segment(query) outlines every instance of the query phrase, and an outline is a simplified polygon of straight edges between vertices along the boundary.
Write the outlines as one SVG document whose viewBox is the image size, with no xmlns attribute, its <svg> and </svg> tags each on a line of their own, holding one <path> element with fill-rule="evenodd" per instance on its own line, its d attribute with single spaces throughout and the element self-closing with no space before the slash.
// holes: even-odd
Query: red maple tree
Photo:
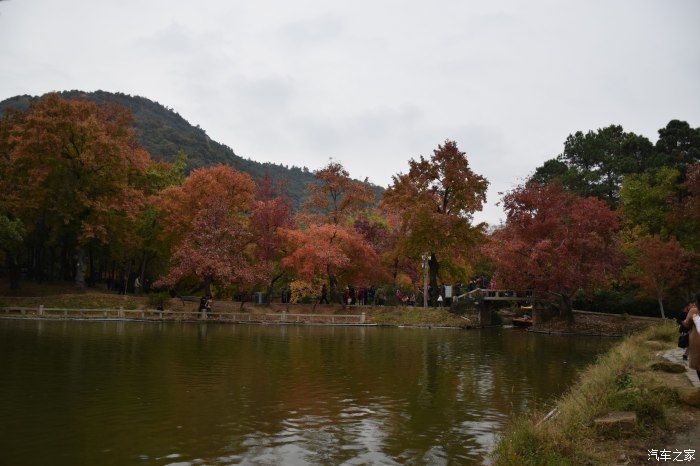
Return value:
<svg viewBox="0 0 700 466">
<path fill-rule="evenodd" d="M 493 232 L 484 248 L 487 257 L 491 260 L 500 283 L 507 288 L 532 290 L 544 294 L 559 307 L 560 315 L 573 322 L 572 299 L 579 290 L 589 292 L 608 283 L 620 266 L 621 258 L 617 244 L 618 216 L 602 201 L 593 197 L 583 198 L 564 190 L 561 184 L 557 182 L 546 185 L 531 182 L 512 191 L 504 197 L 503 203 L 507 217 L 505 225 Z"/>
<path fill-rule="evenodd" d="M 280 193 L 282 188 L 274 187 L 270 177 L 266 173 L 258 185 L 257 192 L 250 216 L 250 226 L 255 246 L 255 258 L 267 287 L 267 299 L 271 295 L 276 282 L 284 276 L 284 269 L 281 265 L 281 261 L 286 253 L 284 238 L 282 232 L 285 229 L 295 228 L 292 216 L 292 208 L 288 199 Z"/>
<path fill-rule="evenodd" d="M 690 272 L 693 266 L 694 255 L 683 248 L 675 238 L 671 238 L 667 241 L 662 240 L 658 235 L 639 237 L 634 244 L 634 258 L 628 272 L 633 281 L 639 285 L 644 293 L 657 299 L 662 318 L 666 318 L 663 303 L 665 293 L 670 289 L 680 285 L 690 277 Z"/>
<path fill-rule="evenodd" d="M 186 278 L 196 278 L 202 283 L 206 294 L 210 294 L 212 283 L 226 286 L 235 283 L 252 283 L 260 278 L 262 272 L 250 259 L 251 236 L 248 215 L 255 192 L 255 185 L 250 177 L 227 166 L 219 166 L 194 170 L 181 186 L 170 187 L 162 192 L 159 206 L 165 217 L 168 228 L 166 235 L 173 243 L 173 252 L 169 272 L 156 284 L 173 285 Z"/>
<path fill-rule="evenodd" d="M 368 207 L 374 196 L 370 185 L 352 179 L 340 163 L 332 162 L 325 167 L 315 172 L 316 182 L 308 185 L 309 197 L 304 206 L 304 211 L 298 218 L 301 225 L 301 230 L 285 230 L 289 253 L 282 263 L 296 272 L 299 276 L 309 279 L 314 276 L 324 276 L 327 281 L 331 296 L 334 296 L 338 281 L 343 280 L 361 281 L 379 273 L 378 255 L 368 242 L 352 227 L 353 223 Z"/>
</svg>

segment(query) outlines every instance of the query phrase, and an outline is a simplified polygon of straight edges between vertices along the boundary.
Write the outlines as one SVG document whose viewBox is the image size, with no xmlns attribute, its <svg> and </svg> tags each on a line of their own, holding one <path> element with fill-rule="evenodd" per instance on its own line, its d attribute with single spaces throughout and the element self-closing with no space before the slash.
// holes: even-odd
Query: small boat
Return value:
<svg viewBox="0 0 700 466">
<path fill-rule="evenodd" d="M 512 322 L 513 326 L 523 328 L 530 327 L 533 323 L 531 318 L 521 317 L 517 318 L 513 318 Z"/>
</svg>

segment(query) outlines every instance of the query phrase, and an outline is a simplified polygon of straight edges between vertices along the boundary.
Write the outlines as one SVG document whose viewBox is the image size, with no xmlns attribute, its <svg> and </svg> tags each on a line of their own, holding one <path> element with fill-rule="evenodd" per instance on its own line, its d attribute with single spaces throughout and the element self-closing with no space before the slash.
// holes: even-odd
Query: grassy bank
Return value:
<svg viewBox="0 0 700 466">
<path fill-rule="evenodd" d="M 240 303 L 227 300 L 215 300 L 212 308 L 214 312 L 226 312 L 260 314 L 285 312 L 300 314 L 357 314 L 366 313 L 366 322 L 370 324 L 387 325 L 470 327 L 474 327 L 477 323 L 475 317 L 463 318 L 450 313 L 447 309 L 428 309 L 409 307 L 377 306 L 356 306 L 296 304 L 289 305 L 277 303 L 259 306 L 248 302 L 242 307 Z M 58 286 L 49 286 L 45 288 L 35 287 L 26 291 L 32 296 L 12 296 L 0 295 L 0 307 L 19 307 L 38 308 L 40 304 L 48 308 L 87 309 L 122 309 L 131 310 L 152 309 L 156 306 L 149 302 L 148 296 L 122 295 L 105 291 L 91 290 L 81 293 Z M 165 302 L 165 309 L 175 311 L 194 311 L 198 307 L 198 302 L 184 301 L 176 298 Z"/>
<path fill-rule="evenodd" d="M 684 374 L 671 374 L 654 370 L 650 367 L 657 359 L 656 353 L 663 349 L 675 347 L 678 327 L 670 322 L 648 328 L 625 339 L 583 372 L 570 391 L 556 402 L 556 415 L 544 421 L 544 412 L 536 412 L 514 421 L 499 440 L 494 452 L 495 465 L 553 465 L 642 464 L 648 462 L 647 449 L 668 447 L 673 432 L 687 428 L 687 423 L 698 419 L 698 411 L 679 403 L 678 390 L 686 390 L 689 385 Z M 636 412 L 637 421 L 623 428 L 604 430 L 594 425 L 594 419 L 614 411 Z M 695 448 L 689 444 L 686 448 Z"/>
<path fill-rule="evenodd" d="M 442 308 L 430 308 L 426 309 L 419 307 L 373 307 L 367 314 L 369 323 L 373 323 L 381 325 L 397 325 L 430 326 L 473 327 L 477 324 L 473 316 L 463 318 L 451 313 L 447 310 Z"/>
<path fill-rule="evenodd" d="M 42 305 L 46 307 L 75 309 L 100 308 L 107 308 L 142 309 L 147 307 L 148 301 L 146 297 L 130 295 L 121 295 L 114 293 L 108 293 L 96 291 L 88 291 L 83 293 L 63 293 L 29 296 L 0 296 L 0 307 L 12 306 L 35 307 Z"/>
<path fill-rule="evenodd" d="M 610 314 L 590 313 L 575 311 L 575 322 L 572 324 L 562 319 L 553 319 L 546 322 L 535 324 L 532 328 L 533 331 L 548 333 L 573 333 L 581 335 L 621 336 L 639 332 L 652 325 L 657 324 L 662 320 L 646 317 L 633 316 L 626 314 Z"/>
</svg>

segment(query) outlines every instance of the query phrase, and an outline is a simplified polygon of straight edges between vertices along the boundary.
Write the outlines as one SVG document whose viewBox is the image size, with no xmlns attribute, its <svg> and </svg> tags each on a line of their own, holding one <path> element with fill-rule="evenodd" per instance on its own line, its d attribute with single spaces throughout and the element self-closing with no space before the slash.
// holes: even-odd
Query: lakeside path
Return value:
<svg viewBox="0 0 700 466">
<path fill-rule="evenodd" d="M 111 307 L 89 308 L 31 306 L 0 306 L 0 318 L 58 320 L 113 320 L 159 322 L 163 321 L 178 322 L 203 322 L 237 324 L 354 326 L 375 326 L 466 329 L 501 326 L 501 319 L 497 316 L 486 322 L 481 321 L 478 313 L 453 314 L 446 308 L 433 308 L 382 306 L 348 306 L 332 305 L 324 306 L 302 305 L 248 305 L 245 311 L 235 311 L 241 308 L 240 303 L 226 303 L 224 308 L 204 315 L 195 309 L 183 310 L 128 309 Z M 643 329 L 660 321 L 653 318 L 575 311 L 577 315 L 574 327 L 561 327 L 558 323 L 536 326 L 528 331 L 557 335 L 581 335 L 619 337 Z"/>
<path fill-rule="evenodd" d="M 659 353 L 660 356 L 673 363 L 681 365 L 686 366 L 686 370 L 685 374 L 690 382 L 691 385 L 697 388 L 700 388 L 700 380 L 697 375 L 695 370 L 688 368 L 686 361 L 683 360 L 683 350 L 679 348 L 673 348 Z"/>
<path fill-rule="evenodd" d="M 222 300 L 218 300 L 214 302 L 212 315 L 206 317 L 207 322 L 311 325 L 374 325 L 398 327 L 445 328 L 471 329 L 510 323 L 508 317 L 495 315 L 487 321 L 482 322 L 478 313 L 472 311 L 462 315 L 453 314 L 446 308 L 427 308 L 409 306 L 343 305 L 337 304 L 325 305 L 276 303 L 260 305 Z M 148 296 L 122 295 L 101 291 L 90 291 L 81 293 L 67 292 L 60 288 L 54 289 L 50 288 L 33 290 L 36 296 L 0 296 L 0 317 L 17 318 L 127 320 L 195 322 L 204 320 L 197 310 L 199 300 L 175 298 L 163 302 L 166 311 L 156 311 Z M 593 335 L 617 337 L 635 332 L 659 322 L 661 319 L 624 315 L 575 311 L 576 322 L 573 328 L 565 327 L 563 322 L 550 322 L 535 326 L 532 330 L 544 333 Z"/>
<path fill-rule="evenodd" d="M 46 307 L 40 306 L 8 306 L 0 307 L 0 318 L 60 320 L 100 320 L 195 322 L 294 325 L 394 326 L 444 328 L 482 328 L 477 315 L 455 315 L 444 309 L 431 309 L 364 306 L 360 308 L 335 306 L 318 307 L 320 312 L 316 312 L 309 306 L 279 306 L 275 307 L 263 306 L 249 306 L 247 312 L 221 311 L 212 312 L 205 315 L 195 310 L 173 311 L 162 311 L 150 309 Z"/>
</svg>

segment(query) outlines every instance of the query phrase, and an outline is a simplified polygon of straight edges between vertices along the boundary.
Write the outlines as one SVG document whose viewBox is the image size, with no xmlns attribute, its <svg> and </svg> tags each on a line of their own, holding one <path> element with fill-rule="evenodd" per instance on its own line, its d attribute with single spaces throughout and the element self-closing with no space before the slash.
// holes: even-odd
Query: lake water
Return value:
<svg viewBox="0 0 700 466">
<path fill-rule="evenodd" d="M 113 464 L 314 464 L 479 463 L 510 416 L 551 401 L 573 383 L 577 372 L 615 341 L 603 338 L 546 336 L 505 329 L 471 330 L 279 326 L 76 321 L 29 321 L 1 319 L 0 328 L 0 464 L 102 465 Z"/>
</svg>

